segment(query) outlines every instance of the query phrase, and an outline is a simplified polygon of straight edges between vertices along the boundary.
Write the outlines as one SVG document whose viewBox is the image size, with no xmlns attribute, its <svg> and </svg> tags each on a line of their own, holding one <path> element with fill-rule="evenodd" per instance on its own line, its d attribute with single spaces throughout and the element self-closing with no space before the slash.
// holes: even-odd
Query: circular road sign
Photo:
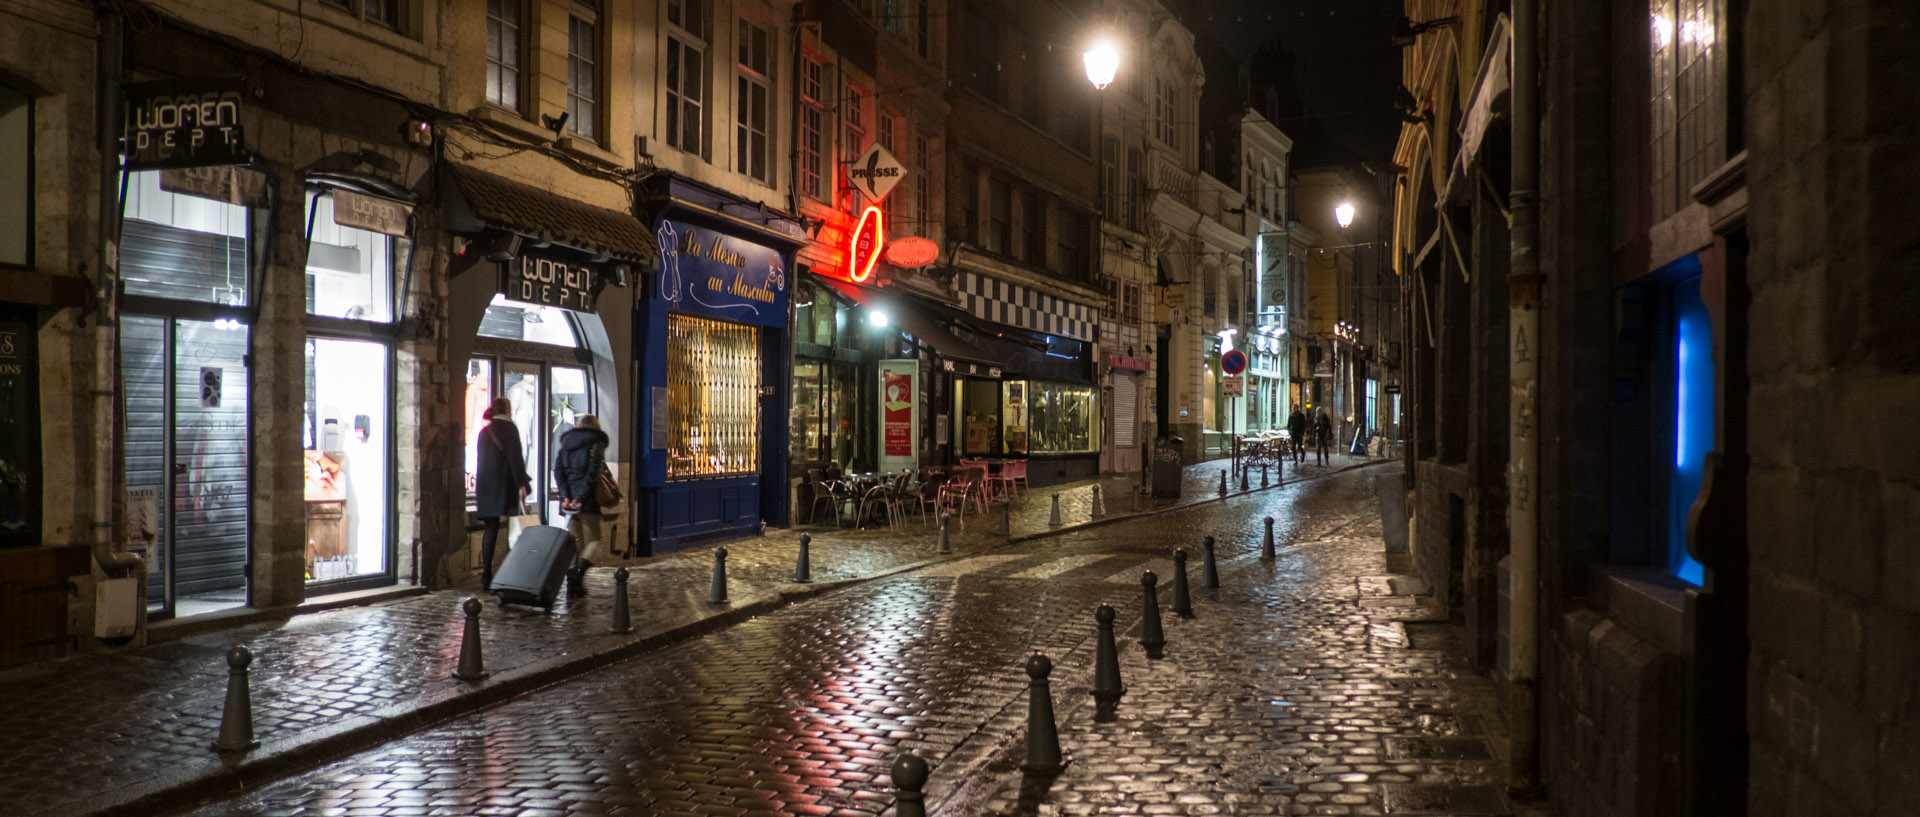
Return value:
<svg viewBox="0 0 1920 817">
<path fill-rule="evenodd" d="M 1247 369 L 1248 359 L 1244 352 L 1237 349 L 1226 351 L 1221 357 L 1222 371 L 1230 375 L 1238 375 Z"/>
</svg>

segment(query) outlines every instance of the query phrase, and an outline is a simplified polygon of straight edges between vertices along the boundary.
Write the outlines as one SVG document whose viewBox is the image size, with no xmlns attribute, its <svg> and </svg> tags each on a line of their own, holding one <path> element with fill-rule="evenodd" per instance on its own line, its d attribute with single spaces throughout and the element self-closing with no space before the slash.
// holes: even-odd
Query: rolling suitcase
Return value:
<svg viewBox="0 0 1920 817">
<path fill-rule="evenodd" d="M 552 526 L 533 526 L 525 529 L 512 546 L 490 585 L 502 602 L 541 607 L 550 610 L 558 596 L 567 571 L 571 567 L 576 555 L 576 546 L 566 529 Z"/>
</svg>

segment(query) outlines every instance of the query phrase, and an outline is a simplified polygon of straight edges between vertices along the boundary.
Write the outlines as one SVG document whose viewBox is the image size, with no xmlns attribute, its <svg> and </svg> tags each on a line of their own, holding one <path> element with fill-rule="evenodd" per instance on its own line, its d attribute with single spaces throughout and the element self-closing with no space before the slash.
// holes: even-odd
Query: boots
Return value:
<svg viewBox="0 0 1920 817">
<path fill-rule="evenodd" d="M 577 560 L 567 574 L 567 598 L 585 598 L 588 594 L 583 582 L 585 572 L 592 564 L 585 560 Z"/>
</svg>

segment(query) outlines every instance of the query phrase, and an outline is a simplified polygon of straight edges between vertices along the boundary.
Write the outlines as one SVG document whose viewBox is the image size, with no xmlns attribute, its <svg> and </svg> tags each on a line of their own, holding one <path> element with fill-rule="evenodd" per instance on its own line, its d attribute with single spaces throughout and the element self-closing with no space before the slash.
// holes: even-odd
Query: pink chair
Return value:
<svg viewBox="0 0 1920 817">
<path fill-rule="evenodd" d="M 1018 492 L 1016 486 L 1031 488 L 1027 477 L 1028 461 L 1023 459 L 1019 460 L 1010 459 L 1003 462 L 996 480 L 1003 485 L 1009 499 L 1018 499 Z"/>
</svg>

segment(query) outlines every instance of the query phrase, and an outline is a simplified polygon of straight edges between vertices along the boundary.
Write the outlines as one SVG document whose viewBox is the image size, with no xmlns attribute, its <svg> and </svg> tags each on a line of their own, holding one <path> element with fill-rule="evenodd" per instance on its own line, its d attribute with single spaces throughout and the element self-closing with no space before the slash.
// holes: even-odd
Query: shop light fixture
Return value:
<svg viewBox="0 0 1920 817">
<path fill-rule="evenodd" d="M 868 314 L 868 321 L 871 326 L 878 328 L 885 328 L 889 323 L 889 319 L 887 315 L 884 311 L 877 309 L 869 309 Z"/>
</svg>

